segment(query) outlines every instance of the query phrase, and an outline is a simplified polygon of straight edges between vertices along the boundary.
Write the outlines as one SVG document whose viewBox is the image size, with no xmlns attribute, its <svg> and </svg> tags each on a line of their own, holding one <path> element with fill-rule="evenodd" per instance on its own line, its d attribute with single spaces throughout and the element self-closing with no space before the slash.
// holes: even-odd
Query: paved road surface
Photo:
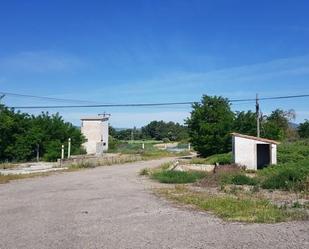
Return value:
<svg viewBox="0 0 309 249">
<path fill-rule="evenodd" d="M 59 249 L 80 248 L 84 249 L 89 248 L 151 248 L 155 249 L 162 248 L 268 248 L 309 248 L 309 222 L 296 222 L 271 225 L 226 223 L 208 214 L 176 207 L 165 201 L 156 197 L 151 193 L 149 181 L 138 176 L 138 172 L 141 168 L 158 165 L 165 160 L 133 163 L 121 166 L 101 167 L 90 170 L 59 174 L 46 177 L 15 181 L 8 184 L 0 185 L 0 248 L 23 248 L 36 249 L 52 248 Z"/>
</svg>

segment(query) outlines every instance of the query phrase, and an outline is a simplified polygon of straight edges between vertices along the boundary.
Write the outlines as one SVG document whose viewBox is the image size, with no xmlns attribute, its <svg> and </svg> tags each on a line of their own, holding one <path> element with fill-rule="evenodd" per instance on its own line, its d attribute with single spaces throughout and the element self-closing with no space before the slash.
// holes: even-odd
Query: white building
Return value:
<svg viewBox="0 0 309 249">
<path fill-rule="evenodd" d="M 81 118 L 81 131 L 87 140 L 83 145 L 87 152 L 87 154 L 90 154 L 101 155 L 103 152 L 108 150 L 109 127 L 108 121 L 110 116 L 106 115 L 97 115 L 99 116 L 85 117 Z"/>
<path fill-rule="evenodd" d="M 232 133 L 233 141 L 233 159 L 236 164 L 244 166 L 248 169 L 253 170 L 261 169 L 268 165 L 273 165 L 277 164 L 277 146 L 279 142 L 272 140 L 245 135 L 236 133 Z"/>
</svg>

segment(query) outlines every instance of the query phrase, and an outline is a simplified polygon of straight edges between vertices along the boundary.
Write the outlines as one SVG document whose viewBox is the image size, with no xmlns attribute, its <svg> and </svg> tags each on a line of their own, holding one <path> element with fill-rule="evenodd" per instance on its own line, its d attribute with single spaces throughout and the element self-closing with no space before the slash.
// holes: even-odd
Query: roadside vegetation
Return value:
<svg viewBox="0 0 309 249">
<path fill-rule="evenodd" d="M 203 158 L 196 158 L 183 163 L 188 164 L 194 164 L 198 168 L 200 164 L 217 164 L 213 171 L 207 173 L 195 171 L 191 171 L 179 172 L 169 165 L 164 165 L 160 168 L 153 170 L 146 170 L 142 175 L 147 175 L 151 178 L 162 183 L 174 184 L 167 187 L 154 190 L 159 194 L 164 197 L 176 202 L 194 207 L 198 209 L 211 212 L 225 220 L 230 221 L 269 223 L 303 219 L 309 219 L 309 140 L 284 141 L 278 148 L 278 165 L 270 166 L 258 171 L 251 171 L 237 165 L 231 164 L 231 153 L 225 153 Z M 199 177 L 194 178 L 191 176 L 197 174 Z"/>
<path fill-rule="evenodd" d="M 117 141 L 109 150 L 110 153 L 132 154 L 134 154 L 141 155 L 142 159 L 142 160 L 146 160 L 160 158 L 164 157 L 183 156 L 189 155 L 190 153 L 189 151 L 184 149 L 180 152 L 176 152 L 170 151 L 164 149 L 160 149 L 154 146 L 159 142 L 151 140 L 146 141 L 141 140 L 137 141 Z M 143 145 L 144 143 L 144 148 L 142 147 Z"/>
<path fill-rule="evenodd" d="M 181 171 L 161 170 L 163 171 L 155 172 L 151 175 L 151 178 L 157 180 L 162 183 L 171 183 L 176 184 L 189 183 L 193 183 L 202 178 L 205 177 L 205 173 L 196 171 L 189 171 L 187 172 Z"/>
<path fill-rule="evenodd" d="M 10 162 L 31 161 L 35 159 L 38 151 L 41 158 L 46 161 L 56 161 L 56 159 L 61 157 L 61 145 L 64 144 L 67 149 L 68 138 L 71 138 L 72 142 L 71 147 L 71 154 L 83 154 L 85 151 L 81 148 L 81 144 L 85 141 L 79 129 L 74 126 L 70 123 L 64 121 L 62 117 L 58 114 L 51 115 L 47 112 L 44 112 L 36 116 L 25 113 L 18 112 L 13 109 L 8 108 L 3 105 L 0 105 L 0 162 Z"/>
<path fill-rule="evenodd" d="M 208 193 L 192 191 L 185 187 L 181 186 L 177 186 L 174 188 L 165 188 L 157 189 L 156 193 L 178 203 L 189 205 L 198 209 L 210 212 L 227 221 L 233 221 L 253 223 L 273 223 L 294 220 L 299 220 L 308 219 L 307 215 L 304 211 L 300 211 L 296 209 L 289 209 L 282 207 L 280 208 L 272 204 L 266 199 L 248 197 L 242 196 L 242 197 L 222 195 L 213 195 Z"/>
<path fill-rule="evenodd" d="M 204 158 L 200 157 L 196 157 L 192 159 L 190 163 L 195 164 L 209 164 L 213 165 L 215 164 L 224 165 L 231 164 L 232 162 L 232 153 L 224 153 L 222 154 L 217 154 Z"/>
<path fill-rule="evenodd" d="M 18 180 L 31 178 L 36 177 L 48 176 L 53 173 L 55 173 L 55 171 L 51 172 L 37 173 L 24 174 L 8 175 L 4 175 L 0 174 L 0 184 L 3 184 L 8 183 L 13 180 Z"/>
</svg>

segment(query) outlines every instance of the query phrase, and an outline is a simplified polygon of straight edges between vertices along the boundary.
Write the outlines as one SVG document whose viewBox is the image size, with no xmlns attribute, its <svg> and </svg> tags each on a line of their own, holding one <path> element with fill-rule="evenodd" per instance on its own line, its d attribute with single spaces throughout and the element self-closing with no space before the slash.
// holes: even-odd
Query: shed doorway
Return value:
<svg viewBox="0 0 309 249">
<path fill-rule="evenodd" d="M 257 144 L 257 169 L 261 169 L 265 167 L 266 166 L 271 164 L 270 157 L 270 145 L 268 144 Z"/>
</svg>

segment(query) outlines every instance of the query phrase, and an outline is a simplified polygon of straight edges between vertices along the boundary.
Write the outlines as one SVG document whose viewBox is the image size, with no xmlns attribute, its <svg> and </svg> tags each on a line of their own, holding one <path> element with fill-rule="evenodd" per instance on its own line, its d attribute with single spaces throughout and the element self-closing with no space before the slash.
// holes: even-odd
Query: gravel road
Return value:
<svg viewBox="0 0 309 249">
<path fill-rule="evenodd" d="M 79 248 L 83 249 L 90 248 L 144 248 L 178 248 L 269 248 L 309 248 L 309 222 L 298 222 L 275 224 L 253 224 L 227 223 L 209 214 L 177 207 L 155 196 L 151 192 L 152 183 L 148 180 L 138 176 L 138 171 L 143 168 L 156 166 L 169 159 L 162 159 L 153 161 L 133 163 L 109 167 L 102 167 L 74 172 L 57 174 L 51 176 L 14 181 L 0 186 L 0 248 L 21 248 L 38 249 L 51 248 L 60 249 Z"/>
</svg>

